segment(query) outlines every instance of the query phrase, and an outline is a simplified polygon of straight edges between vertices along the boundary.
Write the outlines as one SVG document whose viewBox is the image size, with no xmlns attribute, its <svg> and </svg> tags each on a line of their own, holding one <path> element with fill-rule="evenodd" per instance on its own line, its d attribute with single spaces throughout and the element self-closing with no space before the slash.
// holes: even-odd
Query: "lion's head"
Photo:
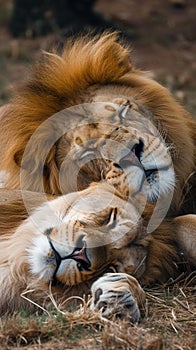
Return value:
<svg viewBox="0 0 196 350">
<path fill-rule="evenodd" d="M 46 282 L 55 281 L 63 283 L 65 285 L 76 285 L 86 280 L 92 279 L 105 271 L 113 264 L 117 263 L 118 259 L 122 257 L 128 247 L 141 236 L 141 215 L 134 205 L 123 200 L 116 190 L 111 185 L 101 184 L 92 184 L 89 188 L 77 193 L 65 195 L 46 203 L 35 211 L 20 227 L 16 235 L 24 235 L 27 231 L 30 238 L 29 244 L 26 248 L 26 257 L 33 275 Z M 132 263 L 130 274 L 136 269 L 137 262 L 136 256 L 132 255 L 129 259 Z"/>
<path fill-rule="evenodd" d="M 195 124 L 187 112 L 175 101 L 167 90 L 154 81 L 146 77 L 144 73 L 134 68 L 129 56 L 128 49 L 118 41 L 115 33 L 108 33 L 92 38 L 87 37 L 81 38 L 72 43 L 68 42 L 61 56 L 53 53 L 45 53 L 41 61 L 36 64 L 33 74 L 3 112 L 0 134 L 1 139 L 0 158 L 0 168 L 7 173 L 6 187 L 11 188 L 20 188 L 46 192 L 52 194 L 60 194 L 85 188 L 94 181 L 99 181 L 105 177 L 110 165 L 114 163 L 125 171 L 128 163 L 132 165 L 131 173 L 127 175 L 129 186 L 145 192 L 149 201 L 156 200 L 158 196 L 172 194 L 171 206 L 172 210 L 178 210 L 183 201 L 183 189 L 187 180 L 195 170 Z"/>
<path fill-rule="evenodd" d="M 173 194 L 176 181 L 170 152 L 171 148 L 166 143 L 154 125 L 149 112 L 136 105 L 129 102 L 119 105 L 115 99 L 111 102 L 98 102 L 75 107 L 61 112 L 49 119 L 39 127 L 31 138 L 25 150 L 21 164 L 21 188 L 26 190 L 35 189 L 40 192 L 50 192 L 49 186 L 53 187 L 54 194 L 69 193 L 87 188 L 91 183 L 106 180 L 120 191 L 125 198 L 141 192 L 146 195 L 148 201 L 156 201 L 158 197 L 167 196 L 169 192 Z M 46 171 L 46 162 L 49 150 L 56 147 L 51 160 L 54 164 L 54 156 L 56 170 L 53 165 L 53 176 L 48 174 L 48 182 L 44 188 L 43 181 L 43 175 Z M 71 121 L 68 129 L 65 120 L 71 117 Z M 32 149 L 34 154 L 32 158 Z"/>
</svg>

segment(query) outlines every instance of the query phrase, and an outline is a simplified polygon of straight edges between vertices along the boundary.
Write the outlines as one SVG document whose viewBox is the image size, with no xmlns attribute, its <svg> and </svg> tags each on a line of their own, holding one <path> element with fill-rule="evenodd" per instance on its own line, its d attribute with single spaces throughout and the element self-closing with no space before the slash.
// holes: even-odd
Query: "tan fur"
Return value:
<svg viewBox="0 0 196 350">
<path fill-rule="evenodd" d="M 186 258 L 187 259 L 195 266 L 196 266 L 196 215 L 184 215 L 174 219 L 175 224 L 176 228 L 177 240 L 180 247 L 182 251 Z"/>
<path fill-rule="evenodd" d="M 157 281 L 166 281 L 169 276 L 175 276 L 177 272 L 176 264 L 179 260 L 175 237 L 175 227 L 171 222 L 165 223 L 156 231 L 150 235 L 146 235 L 145 228 L 148 217 L 147 212 L 144 216 L 142 229 L 140 221 L 132 227 L 120 239 L 118 231 L 118 240 L 113 242 L 113 236 L 110 237 L 103 223 L 108 212 L 110 206 L 118 206 L 118 213 L 119 217 L 125 202 L 118 196 L 118 192 L 113 193 L 113 188 L 106 184 L 96 184 L 81 192 L 70 194 L 62 201 L 60 196 L 54 206 L 55 210 L 64 212 L 64 223 L 70 211 L 78 210 L 78 200 L 84 200 L 91 196 L 97 199 L 97 193 L 100 196 L 96 204 L 96 208 L 102 208 L 103 198 L 108 200 L 109 207 L 97 212 L 88 206 L 89 214 L 82 211 L 79 220 L 68 222 L 69 231 L 64 230 L 61 239 L 55 228 L 51 234 L 51 239 L 55 242 L 60 240 L 65 241 L 67 232 L 71 235 L 71 230 L 75 241 L 79 232 L 85 232 L 87 239 L 87 245 L 93 242 L 99 242 L 98 247 L 91 250 L 92 273 L 80 273 L 77 278 L 81 278 L 76 285 L 71 286 L 64 284 L 65 278 L 68 271 L 58 278 L 64 286 L 53 286 L 51 290 L 56 299 L 63 301 L 71 295 L 82 295 L 89 292 L 91 283 L 105 272 L 109 271 L 111 265 L 119 273 L 124 273 L 134 276 L 144 285 Z M 35 212 L 25 221 L 28 215 L 25 211 L 23 201 L 19 200 L 9 201 L 0 205 L 0 242 L 1 250 L 0 263 L 1 293 L 0 310 L 1 314 L 18 309 L 22 304 L 26 307 L 32 307 L 31 303 L 26 303 L 21 295 L 28 291 L 27 296 L 33 301 L 42 305 L 48 298 L 50 283 L 31 271 L 28 256 L 28 249 L 32 248 L 34 237 L 43 236 L 42 230 L 43 222 L 50 227 L 51 223 L 47 223 L 48 207 L 36 209 L 40 222 L 35 219 Z M 133 284 L 133 295 L 137 294 L 137 283 L 136 280 Z M 144 294 L 139 286 L 137 300 Z M 133 216 L 133 212 L 125 214 L 130 220 Z M 5 218 L 10 217 L 10 223 L 6 224 Z M 113 194 L 112 203 L 110 197 L 112 192 Z M 31 198 L 34 199 L 34 193 Z"/>
<path fill-rule="evenodd" d="M 159 129 L 161 133 L 165 135 L 166 143 L 173 148 L 172 158 L 178 182 L 173 202 L 178 209 L 182 199 L 182 189 L 190 175 L 195 169 L 195 149 L 196 129 L 194 121 L 189 115 L 173 98 L 167 90 L 154 81 L 146 77 L 144 73 L 134 68 L 130 60 L 128 48 L 117 42 L 117 36 L 114 32 L 106 34 L 92 38 L 87 37 L 79 38 L 74 42 L 68 41 L 60 57 L 57 53 L 44 53 L 40 61 L 35 65 L 31 77 L 24 84 L 4 111 L 1 123 L 0 137 L 1 141 L 0 158 L 0 168 L 9 172 L 8 188 L 20 188 L 19 179 L 20 162 L 27 142 L 40 124 L 55 113 L 67 107 L 86 102 L 99 101 L 110 101 L 115 98 L 127 99 L 141 104 L 152 113 L 154 122 Z M 45 190 L 50 193 L 57 194 L 61 193 L 58 182 L 58 168 L 54 159 L 56 151 L 54 146 L 46 161 Z M 35 159 L 34 168 L 39 166 Z M 42 134 L 40 137 L 48 137 Z"/>
<path fill-rule="evenodd" d="M 43 153 L 49 139 L 55 139 L 55 128 L 48 136 L 48 130 L 43 129 L 38 138 L 35 147 L 41 141 L 42 147 L 37 147 L 35 157 L 35 148 L 31 149 L 27 163 L 21 163 L 27 143 L 38 127 L 46 120 L 54 114 L 68 107 L 84 103 L 108 102 L 111 110 L 111 102 L 119 105 L 128 104 L 134 114 L 137 110 L 139 115 L 150 118 L 161 134 L 170 150 L 177 181 L 176 187 L 169 214 L 175 216 L 184 206 L 184 195 L 187 191 L 187 181 L 195 171 L 196 146 L 195 148 L 196 132 L 195 122 L 185 110 L 174 99 L 166 89 L 154 81 L 146 77 L 144 73 L 134 68 L 129 56 L 129 51 L 123 44 L 119 43 L 115 33 L 106 33 L 92 38 L 86 37 L 67 42 L 61 55 L 55 53 L 43 53 L 41 60 L 35 66 L 30 77 L 18 91 L 8 105 L 2 109 L 0 135 L 0 170 L 5 171 L 9 177 L 6 186 L 10 189 L 20 189 L 20 170 L 25 173 L 29 160 L 32 164 L 32 176 L 27 175 L 25 179 L 25 188 L 36 191 L 40 190 L 36 183 L 40 168 L 40 157 Z M 6 285 L 1 284 L 1 288 L 7 289 L 1 307 L 2 313 L 9 309 L 9 296 L 13 301 L 11 309 L 16 309 L 21 303 L 20 294 L 26 287 L 35 289 L 35 302 L 48 296 L 48 284 L 40 280 L 29 271 L 29 267 L 26 261 L 26 249 L 30 246 L 32 237 L 26 232 L 22 237 L 15 235 L 15 230 L 27 215 L 24 204 L 20 201 L 2 204 L 0 212 L 1 238 L 2 252 L 6 254 L 1 256 L 0 264 Z M 167 219 L 152 233 L 146 236 L 142 230 L 136 239 L 138 244 L 124 247 L 123 252 L 113 245 L 112 253 L 116 260 L 115 268 L 126 273 L 135 275 L 143 284 L 166 280 L 169 276 L 175 276 L 177 271 L 175 262 L 179 261 L 179 252 L 176 241 L 178 224 L 171 219 Z M 46 193 L 58 195 L 69 192 L 69 186 L 62 190 L 59 183 L 59 170 L 64 158 L 74 143 L 78 144 L 91 138 L 107 138 L 111 131 L 110 127 L 91 124 L 86 127 L 80 128 L 69 133 L 54 144 L 47 156 L 44 168 L 44 189 Z M 80 170 L 78 189 L 86 188 L 92 181 L 100 182 L 105 171 L 105 179 L 122 192 L 122 198 L 127 197 L 127 193 L 123 193 L 125 188 L 120 177 L 119 184 L 105 159 L 99 162 L 92 162 Z M 53 292 L 64 298 L 68 295 L 77 294 L 89 289 L 89 283 L 85 281 L 81 288 L 62 289 L 58 287 L 53 288 Z M 154 209 L 154 205 L 147 204 L 143 219 L 146 226 Z M 72 167 L 65 172 L 71 182 Z M 101 122 L 108 120 L 104 113 L 100 118 Z M 73 120 L 67 119 L 66 124 L 71 125 Z M 140 266 L 143 260 L 144 264 Z"/>
</svg>

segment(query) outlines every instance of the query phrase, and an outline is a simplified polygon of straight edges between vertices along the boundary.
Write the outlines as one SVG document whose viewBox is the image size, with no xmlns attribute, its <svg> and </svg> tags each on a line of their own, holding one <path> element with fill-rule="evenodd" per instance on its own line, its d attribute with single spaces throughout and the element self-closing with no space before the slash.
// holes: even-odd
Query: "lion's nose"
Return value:
<svg viewBox="0 0 196 350">
<path fill-rule="evenodd" d="M 134 166 L 142 167 L 141 162 L 141 157 L 144 150 L 144 143 L 142 139 L 139 139 L 139 142 L 132 145 L 131 150 L 124 156 L 120 159 L 119 164 L 122 168 L 126 168 L 131 165 L 136 165 Z"/>
<path fill-rule="evenodd" d="M 138 159 L 140 161 L 142 154 L 144 151 L 144 141 L 140 138 L 138 143 L 137 143 L 133 146 L 131 151 L 133 152 Z"/>
</svg>

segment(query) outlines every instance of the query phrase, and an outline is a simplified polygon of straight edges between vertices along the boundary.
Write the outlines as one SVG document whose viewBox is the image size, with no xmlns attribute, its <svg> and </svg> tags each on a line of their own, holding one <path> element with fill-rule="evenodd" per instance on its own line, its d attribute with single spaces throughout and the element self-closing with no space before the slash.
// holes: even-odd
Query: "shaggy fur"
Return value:
<svg viewBox="0 0 196 350">
<path fill-rule="evenodd" d="M 12 312 L 24 304 L 26 308 L 32 307 L 31 303 L 25 301 L 21 295 L 27 291 L 27 297 L 40 305 L 49 301 L 50 287 L 53 296 L 62 302 L 71 295 L 79 295 L 83 297 L 83 293 L 89 293 L 92 282 L 104 273 L 110 270 L 111 266 L 120 274 L 124 273 L 134 276 L 144 285 L 148 285 L 153 282 L 165 282 L 169 276 L 174 276 L 179 272 L 176 264 L 179 260 L 176 242 L 175 226 L 171 221 L 166 222 L 150 235 L 146 235 L 146 226 L 149 218 L 148 213 L 144 213 L 142 220 L 136 221 L 135 210 L 130 202 L 130 210 L 123 212 L 123 207 L 127 208 L 127 204 L 121 198 L 120 194 L 112 189 L 108 184 L 96 184 L 81 192 L 69 194 L 37 207 L 29 218 L 22 199 L 8 201 L 0 205 L 0 245 L 1 249 L 0 264 L 0 285 L 1 292 L 0 313 Z M 91 259 L 91 266 L 89 272 L 79 272 L 72 261 L 68 260 L 68 265 L 62 268 L 66 270 L 56 275 L 60 283 L 51 286 L 51 274 L 55 269 L 55 262 L 46 259 L 52 259 L 51 251 L 48 247 L 46 231 L 52 227 L 54 231 L 50 235 L 54 244 L 61 241 L 65 248 L 61 255 L 65 255 L 67 250 L 72 251 L 78 235 L 82 232 L 85 236 Z M 111 223 L 107 222 L 108 214 L 113 207 L 117 207 L 117 217 L 113 223 L 113 228 L 110 235 L 110 227 Z M 136 300 L 143 299 L 143 292 L 141 288 L 133 278 L 133 290 Z M 32 197 L 28 193 L 29 205 L 35 202 L 35 194 L 32 192 Z M 87 202 L 85 210 L 79 202 L 91 199 Z M 92 198 L 96 199 L 96 209 L 92 207 Z M 103 199 L 110 204 L 103 209 Z M 125 234 L 121 231 L 124 224 L 127 229 Z M 68 248 L 68 239 L 72 241 L 71 248 Z M 92 248 L 88 247 L 94 246 L 99 241 L 98 247 Z M 116 232 L 118 239 L 113 242 Z M 39 240 L 37 248 L 34 244 Z M 63 229 L 59 236 L 61 225 Z M 111 192 L 113 196 L 111 201 Z M 78 211 L 81 206 L 82 210 Z M 5 219 L 9 218 L 9 222 Z"/>
<path fill-rule="evenodd" d="M 56 198 L 50 202 L 41 203 L 36 193 L 26 193 L 26 198 L 32 213 L 29 217 L 22 198 L 11 200 L 15 195 L 14 191 L 10 191 L 10 199 L 4 203 L 0 203 L 0 245 L 1 249 L 0 264 L 0 289 L 1 293 L 0 308 L 0 315 L 18 310 L 21 306 L 32 308 L 34 303 L 41 305 L 50 303 L 50 296 L 53 295 L 57 302 L 63 303 L 70 296 L 83 296 L 84 293 L 89 294 L 93 282 L 92 290 L 95 295 L 91 305 L 96 304 L 96 286 L 103 287 L 99 283 L 99 279 L 105 272 L 112 271 L 118 272 L 119 278 L 117 289 L 113 289 L 114 294 L 124 288 L 120 280 L 126 276 L 130 282 L 128 290 L 137 302 L 139 307 L 143 307 L 144 293 L 137 281 L 143 286 L 158 282 L 166 282 L 169 277 L 175 277 L 180 271 L 182 250 L 192 263 L 196 264 L 194 252 L 196 248 L 194 239 L 196 232 L 195 218 L 187 216 L 165 221 L 151 234 L 146 234 L 146 229 L 151 213 L 148 208 L 140 219 L 136 219 L 137 209 L 133 207 L 133 202 L 128 204 L 122 200 L 121 195 L 108 184 L 92 184 L 88 189 Z M 47 230 L 51 231 L 50 236 L 55 245 L 59 242 L 64 246 L 63 252 L 59 245 L 62 256 L 66 255 L 66 250 L 71 251 L 76 243 L 78 235 L 82 233 L 85 237 L 90 254 L 91 266 L 89 271 L 85 272 L 79 271 L 73 261 L 68 260 L 68 265 L 62 266 L 62 271 L 57 274 L 57 283 L 53 284 L 51 276 L 54 272 L 56 264 L 47 240 L 46 234 Z M 108 221 L 108 213 L 115 208 L 117 216 L 112 223 Z M 110 291 L 107 302 L 109 306 L 113 296 Z M 103 210 L 103 198 L 108 204 Z M 81 205 L 81 201 L 86 202 L 85 210 Z M 89 248 L 94 246 L 95 242 L 99 242 L 97 248 Z M 96 206 L 92 206 L 92 199 L 96 200 Z M 103 276 L 107 287 L 107 275 Z M 70 249 L 68 247 L 70 238 L 72 243 Z M 121 231 L 125 224 L 126 232 Z M 186 235 L 185 240 L 183 235 L 186 228 Z M 118 239 L 114 240 L 116 232 Z M 189 231 L 192 224 L 191 236 Z M 126 211 L 122 212 L 125 206 Z M 31 301 L 26 301 L 26 297 Z"/>
<path fill-rule="evenodd" d="M 62 189 L 59 182 L 60 169 L 64 159 L 73 144 L 78 148 L 85 138 L 88 142 L 91 138 L 106 139 L 111 138 L 111 124 L 108 128 L 92 123 L 87 128 L 79 129 L 56 140 L 56 128 L 46 129 L 42 128 L 34 145 L 29 151 L 27 158 L 23 162 L 23 156 L 28 142 L 39 126 L 53 115 L 68 107 L 84 103 L 107 103 L 110 111 L 114 106 L 127 105 L 131 113 L 135 113 L 142 118 L 150 119 L 162 136 L 153 138 L 153 142 L 158 140 L 157 152 L 161 156 L 170 157 L 173 163 L 176 179 L 175 190 L 167 218 L 155 231 L 148 235 L 140 228 L 136 237 L 136 244 L 123 246 L 123 251 L 114 246 L 110 255 L 116 258 L 115 267 L 119 273 L 135 274 L 130 268 L 133 259 L 143 268 L 134 275 L 144 284 L 165 280 L 170 276 L 175 276 L 177 271 L 176 263 L 181 258 L 178 243 L 188 257 L 191 243 L 195 238 L 195 216 L 185 217 L 178 221 L 171 219 L 184 209 L 184 194 L 189 191 L 188 182 L 195 170 L 196 146 L 195 148 L 196 132 L 195 122 L 188 113 L 177 103 L 166 89 L 147 77 L 144 73 L 134 68 L 127 48 L 119 42 L 115 33 L 107 33 L 93 38 L 83 37 L 76 40 L 67 42 L 61 56 L 56 53 L 43 53 L 41 60 L 35 66 L 30 77 L 19 90 L 2 112 L 0 135 L 0 169 L 3 176 L 2 185 L 10 189 L 20 189 L 20 174 L 26 171 L 30 163 L 30 172 L 25 175 L 25 188 L 32 191 L 41 191 L 37 183 L 38 176 L 43 173 L 44 190 L 47 194 L 58 195 L 69 192 L 69 187 Z M 21 304 L 20 294 L 27 288 L 35 289 L 34 301 L 40 301 L 47 297 L 50 281 L 43 280 L 32 272 L 27 261 L 27 252 L 32 244 L 32 237 L 35 233 L 30 229 L 24 232 L 20 224 L 27 216 L 24 205 L 21 201 L 2 204 L 0 210 L 1 238 L 0 243 L 3 254 L 0 259 L 1 275 L 1 313 L 9 309 L 14 310 Z M 121 180 L 117 183 L 118 174 L 114 176 L 110 174 L 110 162 L 104 159 L 89 163 L 87 168 L 81 169 L 82 176 L 78 178 L 78 189 L 83 189 L 93 182 L 102 180 L 100 174 L 121 193 L 120 197 L 127 200 L 127 194 Z M 70 289 L 66 286 L 52 287 L 55 294 L 64 298 L 69 295 L 80 294 L 89 290 L 89 286 L 96 276 L 92 276 L 92 281 L 81 283 Z M 143 226 L 147 227 L 155 206 L 148 201 L 143 216 Z M 133 181 L 139 178 L 133 174 L 129 179 L 129 187 L 132 195 L 139 192 Z M 38 208 L 35 215 L 41 212 L 40 227 L 47 218 L 48 212 Z M 184 226 L 191 232 L 191 240 L 186 245 L 183 234 Z M 48 147 L 50 148 L 42 168 L 40 160 Z M 70 126 L 75 115 L 71 114 L 63 123 Z M 65 177 L 69 174 L 68 178 L 71 182 L 72 168 L 63 173 Z M 100 124 L 109 120 L 100 114 Z M 93 191 L 92 187 L 81 192 L 84 197 L 88 191 Z M 51 140 L 55 140 L 51 148 L 49 146 Z M 186 202 L 187 213 L 191 212 Z M 191 262 L 195 263 L 192 251 Z M 12 305 L 10 303 L 10 288 L 11 290 Z M 139 143 L 142 135 L 137 135 Z M 144 256 L 146 257 L 144 266 L 142 263 Z M 27 220 L 30 226 L 32 217 Z M 143 139 L 150 139 L 148 134 Z M 103 272 L 100 267 L 98 275 Z M 146 149 L 152 145 L 150 141 Z M 149 153 L 153 156 L 153 148 Z M 132 133 L 127 135 L 132 139 Z M 80 195 L 76 192 L 73 196 Z M 132 215 L 131 210 L 127 215 Z M 117 135 L 117 140 L 121 131 Z"/>
<path fill-rule="evenodd" d="M 61 55 L 54 53 L 43 53 L 42 57 L 33 69 L 31 76 L 24 84 L 4 111 L 1 123 L 0 137 L 1 141 L 0 156 L 0 169 L 7 171 L 10 175 L 5 187 L 12 188 L 20 188 L 19 173 L 22 156 L 28 141 L 38 127 L 49 117 L 67 107 L 94 101 L 110 101 L 114 98 L 121 98 L 136 101 L 152 113 L 154 123 L 164 137 L 166 144 L 172 148 L 171 154 L 177 179 L 176 189 L 173 200 L 174 207 L 178 209 L 182 202 L 182 192 L 188 179 L 195 170 L 195 149 L 196 131 L 195 123 L 188 113 L 177 103 L 166 89 L 154 81 L 146 77 L 144 73 L 134 68 L 130 58 L 128 49 L 118 42 L 116 33 L 107 34 L 93 38 L 83 37 L 76 40 L 67 42 Z M 57 143 L 52 148 L 48 155 L 44 169 L 44 176 L 45 190 L 49 193 L 58 194 L 62 193 L 58 183 L 59 170 L 55 158 Z M 39 163 L 32 151 L 31 159 L 34 159 L 34 168 L 39 168 Z M 43 139 L 47 140 L 47 135 L 41 135 Z M 37 157 L 44 151 L 40 149 Z M 37 187 L 29 189 L 37 191 Z M 71 120 L 67 120 L 68 125 Z"/>
</svg>

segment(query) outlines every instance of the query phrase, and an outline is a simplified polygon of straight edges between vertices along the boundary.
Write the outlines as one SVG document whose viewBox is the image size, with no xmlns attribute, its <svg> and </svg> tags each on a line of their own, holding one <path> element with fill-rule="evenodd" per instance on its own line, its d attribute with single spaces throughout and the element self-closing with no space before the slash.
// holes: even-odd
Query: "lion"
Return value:
<svg viewBox="0 0 196 350">
<path fill-rule="evenodd" d="M 1 251 L 0 262 L 0 289 L 1 293 L 0 308 L 0 315 L 11 313 L 23 307 L 30 309 L 35 305 L 46 305 L 51 302 L 51 294 L 56 303 L 63 305 L 70 296 L 81 296 L 91 294 L 90 309 L 100 311 L 105 317 L 117 316 L 122 318 L 128 316 L 132 322 L 139 322 L 141 312 L 145 305 L 145 294 L 140 284 L 148 285 L 154 282 L 165 282 L 171 276 L 177 275 L 181 251 L 177 241 L 177 231 L 183 230 L 184 219 L 176 224 L 172 219 L 163 222 L 158 229 L 149 234 L 147 232 L 148 210 L 141 215 L 141 210 L 139 197 L 136 204 L 132 201 L 125 201 L 120 193 L 106 181 L 92 184 L 81 192 L 75 192 L 42 202 L 39 194 L 31 192 L 26 193 L 26 199 L 31 215 L 28 214 L 22 198 L 18 194 L 7 201 L 3 201 L 0 205 L 0 227 L 1 231 L 0 242 Z M 196 245 L 188 248 L 194 258 Z M 196 233 L 194 222 L 192 220 L 192 236 Z"/>
<path fill-rule="evenodd" d="M 25 189 L 39 192 L 43 190 L 50 194 L 60 194 L 70 192 L 60 184 L 59 175 L 62 164 L 65 158 L 70 151 L 74 142 L 79 146 L 86 140 L 97 139 L 108 135 L 124 121 L 126 131 L 130 132 L 130 144 L 126 144 L 130 150 L 135 150 L 140 163 L 147 175 L 152 172 L 150 176 L 152 183 L 157 175 L 156 165 L 151 156 L 155 151 L 161 154 L 157 157 L 162 157 L 162 149 L 165 148 L 164 154 L 168 153 L 171 158 L 176 180 L 171 206 L 174 213 L 181 211 L 184 193 L 188 180 L 195 171 L 195 123 L 187 111 L 175 101 L 167 89 L 146 76 L 145 73 L 135 68 L 131 60 L 128 47 L 119 41 L 117 33 L 110 33 L 106 33 L 92 37 L 86 36 L 67 41 L 61 55 L 56 52 L 44 53 L 41 58 L 35 65 L 31 75 L 23 85 L 18 89 L 8 105 L 2 110 L 0 137 L 1 142 L 0 155 L 0 169 L 4 176 L 3 186 L 10 189 L 21 189 L 20 173 L 22 169 L 23 185 Z M 96 170 L 87 168 L 88 176 L 78 176 L 78 190 L 85 188 L 89 183 L 99 180 L 104 165 L 92 165 Z M 118 106 L 127 106 L 130 117 L 126 121 L 119 109 L 118 117 L 112 119 L 112 111 L 115 115 Z M 84 105 L 82 110 L 70 110 L 70 107 Z M 148 125 L 149 121 L 159 132 L 158 136 Z M 92 123 L 90 112 L 85 109 L 87 103 L 90 110 L 94 109 Z M 168 160 L 163 160 L 163 168 L 167 172 Z M 34 142 L 28 148 L 29 140 L 35 135 Z M 88 125 L 78 125 L 87 119 Z M 58 112 L 68 109 L 64 116 Z M 145 143 L 141 140 L 146 133 Z M 149 136 L 152 132 L 155 140 Z M 103 109 L 97 105 L 104 104 Z M 135 120 L 132 126 L 132 115 Z M 37 181 L 41 173 L 41 181 Z M 142 116 L 143 123 L 139 122 Z M 109 118 L 106 112 L 110 112 Z"/>
<path fill-rule="evenodd" d="M 159 281 L 164 282 L 168 277 L 176 275 L 179 256 L 176 244 L 175 225 L 172 220 L 165 222 L 151 234 L 146 234 L 146 222 L 149 214 L 140 215 L 140 207 L 129 201 L 125 201 L 117 190 L 107 182 L 93 183 L 85 190 L 57 197 L 38 205 L 38 194 L 29 192 L 27 197 L 31 202 L 32 215 L 28 216 L 24 203 L 20 198 L 3 202 L 0 206 L 0 225 L 1 229 L 0 244 L 1 248 L 0 267 L 0 288 L 1 292 L 0 309 L 1 315 L 18 310 L 23 306 L 30 309 L 32 305 L 46 305 L 50 300 L 50 294 L 57 302 L 63 303 L 70 295 L 80 295 L 92 293 L 90 308 L 98 310 L 108 317 L 115 314 L 123 318 L 128 313 L 129 318 L 134 322 L 139 321 L 140 311 L 144 306 L 145 294 L 139 283 L 146 284 Z M 26 302 L 26 295 L 32 303 Z M 10 218 L 8 225 L 6 218 Z"/>
<path fill-rule="evenodd" d="M 1 204 L 0 222 L 2 226 L 0 244 L 4 253 L 1 259 L 1 286 L 2 290 L 1 312 L 17 309 L 21 304 L 21 292 L 35 290 L 32 297 L 35 303 L 47 297 L 50 284 L 54 294 L 60 298 L 92 290 L 91 308 L 100 308 L 104 314 L 129 312 L 132 320 L 139 321 L 141 307 L 145 297 L 139 282 L 143 285 L 165 280 L 176 275 L 178 263 L 182 254 L 194 265 L 195 230 L 196 222 L 193 191 L 190 184 L 194 182 L 195 176 L 196 134 L 195 121 L 171 95 L 169 91 L 134 67 L 131 61 L 128 48 L 119 41 L 116 33 L 105 33 L 92 38 L 87 36 L 66 43 L 62 54 L 44 53 L 42 59 L 35 66 L 31 76 L 17 92 L 8 105 L 3 108 L 1 118 L 0 178 L 1 188 L 22 191 L 23 201 Z M 26 191 L 32 191 L 42 198 L 43 206 L 38 206 L 33 213 L 26 197 Z M 127 219 L 125 233 L 120 231 L 124 214 Z M 74 213 L 73 218 L 65 211 L 70 200 L 69 210 Z M 96 208 L 92 206 L 93 198 L 98 196 Z M 46 197 L 54 195 L 58 197 L 48 202 Z M 75 237 L 70 243 L 69 233 Z M 14 286 L 11 298 L 10 287 Z M 97 242 L 100 246 L 90 247 Z M 65 234 L 62 228 L 65 220 Z M 122 214 L 122 207 L 127 208 Z M 96 188 L 100 191 L 100 199 Z M 115 225 L 119 228 L 115 233 Z"/>
</svg>

